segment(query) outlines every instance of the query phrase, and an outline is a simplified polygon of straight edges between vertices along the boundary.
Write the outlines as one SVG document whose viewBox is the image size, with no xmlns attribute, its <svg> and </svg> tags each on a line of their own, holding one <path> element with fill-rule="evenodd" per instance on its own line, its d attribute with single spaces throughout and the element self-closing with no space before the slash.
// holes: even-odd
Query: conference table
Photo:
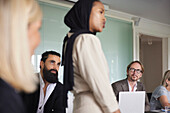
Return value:
<svg viewBox="0 0 170 113">
<path fill-rule="evenodd" d="M 159 112 L 151 111 L 147 111 L 144 113 L 166 113 L 162 111 Z"/>
<path fill-rule="evenodd" d="M 155 110 L 153 111 L 147 111 L 144 113 L 166 113 L 160 110 Z M 169 110 L 169 112 L 170 112 L 170 111 Z"/>
</svg>

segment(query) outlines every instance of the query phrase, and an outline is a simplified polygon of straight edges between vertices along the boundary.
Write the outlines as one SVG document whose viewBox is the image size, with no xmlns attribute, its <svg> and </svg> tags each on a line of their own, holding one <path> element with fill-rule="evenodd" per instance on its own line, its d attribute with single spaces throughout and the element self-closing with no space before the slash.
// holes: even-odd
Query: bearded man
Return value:
<svg viewBox="0 0 170 113">
<path fill-rule="evenodd" d="M 39 78 L 39 83 L 37 91 L 36 91 L 31 94 L 22 94 L 23 99 L 26 106 L 28 113 L 65 113 L 66 111 L 66 110 L 63 106 L 63 86 L 58 80 L 58 73 L 61 60 L 60 58 L 60 54 L 54 51 L 47 51 L 43 53 L 42 56 L 40 63 L 40 73 L 37 74 Z"/>
</svg>

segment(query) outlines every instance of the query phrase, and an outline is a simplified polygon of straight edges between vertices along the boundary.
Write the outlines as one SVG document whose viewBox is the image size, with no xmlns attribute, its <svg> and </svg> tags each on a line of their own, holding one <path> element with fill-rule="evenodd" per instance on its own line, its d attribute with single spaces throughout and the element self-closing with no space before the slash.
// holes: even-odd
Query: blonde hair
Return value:
<svg viewBox="0 0 170 113">
<path fill-rule="evenodd" d="M 164 74 L 164 76 L 162 80 L 161 85 L 164 85 L 162 86 L 167 87 L 166 79 L 167 81 L 167 78 L 170 82 L 170 70 L 167 70 Z"/>
<path fill-rule="evenodd" d="M 42 13 L 39 6 L 37 2 L 33 0 L 0 0 L 0 49 L 1 47 L 0 56 L 0 78 L 2 79 L 18 90 L 21 90 L 27 92 L 31 92 L 35 90 L 36 88 L 37 79 L 34 73 L 33 67 L 31 63 L 31 56 L 28 37 L 28 26 L 34 22 L 35 22 L 42 19 Z"/>
</svg>

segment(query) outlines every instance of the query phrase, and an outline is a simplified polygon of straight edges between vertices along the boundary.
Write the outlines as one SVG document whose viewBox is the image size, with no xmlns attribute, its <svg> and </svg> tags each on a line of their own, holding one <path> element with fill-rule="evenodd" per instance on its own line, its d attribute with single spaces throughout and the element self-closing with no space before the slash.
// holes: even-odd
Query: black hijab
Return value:
<svg viewBox="0 0 170 113">
<path fill-rule="evenodd" d="M 72 53 L 74 42 L 77 36 L 84 33 L 94 34 L 95 35 L 97 33 L 91 33 L 93 32 L 89 31 L 89 20 L 91 11 L 93 4 L 93 2 L 98 1 L 100 0 L 79 0 L 79 1 L 75 3 L 75 4 L 66 15 L 64 19 L 65 24 L 70 28 L 70 32 L 72 32 L 74 33 L 69 39 L 67 34 L 65 38 L 64 37 L 62 52 L 62 65 L 64 65 L 64 82 L 63 80 L 64 86 L 64 106 L 67 107 L 67 95 L 68 91 L 73 90 L 74 83 L 73 72 L 73 68 Z M 64 53 L 65 44 L 67 41 L 67 45 L 65 51 Z"/>
</svg>

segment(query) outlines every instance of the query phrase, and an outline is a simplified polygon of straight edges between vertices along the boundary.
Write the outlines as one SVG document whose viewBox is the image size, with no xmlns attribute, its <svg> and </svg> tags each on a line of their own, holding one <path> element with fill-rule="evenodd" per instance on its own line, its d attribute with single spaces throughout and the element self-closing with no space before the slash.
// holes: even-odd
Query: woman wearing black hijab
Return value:
<svg viewBox="0 0 170 113">
<path fill-rule="evenodd" d="M 105 12 L 103 4 L 97 0 L 79 0 L 67 14 L 64 21 L 67 26 L 71 29 L 70 31 L 64 39 L 63 50 L 62 64 L 64 65 L 64 77 L 65 97 L 70 89 L 75 96 L 74 103 L 73 113 L 120 113 L 117 102 L 109 81 L 109 72 L 107 63 L 103 52 L 101 46 L 99 39 L 95 36 L 96 32 L 102 32 L 103 28 L 105 27 L 105 23 L 106 19 L 104 16 Z M 66 99 L 65 101 L 65 107 L 67 104 Z"/>
</svg>

